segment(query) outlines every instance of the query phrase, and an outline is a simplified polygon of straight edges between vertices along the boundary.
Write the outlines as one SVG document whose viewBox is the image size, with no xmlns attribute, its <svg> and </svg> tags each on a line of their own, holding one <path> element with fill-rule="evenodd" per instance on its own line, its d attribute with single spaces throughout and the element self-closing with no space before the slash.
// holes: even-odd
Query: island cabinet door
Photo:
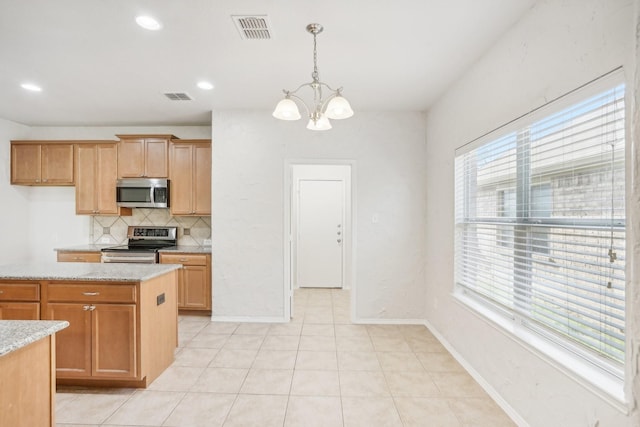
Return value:
<svg viewBox="0 0 640 427">
<path fill-rule="evenodd" d="M 65 320 L 69 322 L 69 327 L 61 331 L 56 334 L 56 374 L 58 378 L 87 377 L 91 376 L 91 351 L 92 343 L 91 332 L 92 314 L 87 305 L 83 304 L 49 303 L 46 310 L 46 319 L 53 320 Z"/>
<path fill-rule="evenodd" d="M 93 332 L 93 369 L 92 376 L 97 377 L 124 378 L 133 378 L 137 377 L 136 360 L 136 336 L 136 306 L 132 304 L 94 304 L 92 328 Z"/>
</svg>

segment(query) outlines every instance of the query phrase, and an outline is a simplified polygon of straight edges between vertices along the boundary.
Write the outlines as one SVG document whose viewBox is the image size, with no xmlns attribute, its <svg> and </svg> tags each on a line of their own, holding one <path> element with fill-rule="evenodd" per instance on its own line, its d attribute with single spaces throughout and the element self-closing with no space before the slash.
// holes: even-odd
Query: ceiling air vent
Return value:
<svg viewBox="0 0 640 427">
<path fill-rule="evenodd" d="M 186 93 L 174 92 L 170 92 L 168 93 L 164 93 L 164 94 L 169 100 L 176 101 L 189 101 L 193 99 L 190 95 Z"/>
<path fill-rule="evenodd" d="M 246 40 L 264 40 L 271 39 L 272 30 L 271 30 L 267 15 L 257 15 L 249 16 L 231 15 L 232 18 L 242 38 Z"/>
</svg>

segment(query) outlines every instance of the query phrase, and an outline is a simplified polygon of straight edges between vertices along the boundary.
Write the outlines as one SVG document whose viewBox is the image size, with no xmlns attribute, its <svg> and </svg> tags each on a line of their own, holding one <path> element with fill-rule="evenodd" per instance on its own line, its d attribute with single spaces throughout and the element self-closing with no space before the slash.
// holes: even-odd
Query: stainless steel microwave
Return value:
<svg viewBox="0 0 640 427">
<path fill-rule="evenodd" d="M 131 178 L 129 179 L 121 179 L 117 180 L 116 191 L 117 205 L 122 207 L 137 208 L 167 208 L 170 206 L 169 201 L 169 180 L 165 179 L 148 178 Z"/>
</svg>

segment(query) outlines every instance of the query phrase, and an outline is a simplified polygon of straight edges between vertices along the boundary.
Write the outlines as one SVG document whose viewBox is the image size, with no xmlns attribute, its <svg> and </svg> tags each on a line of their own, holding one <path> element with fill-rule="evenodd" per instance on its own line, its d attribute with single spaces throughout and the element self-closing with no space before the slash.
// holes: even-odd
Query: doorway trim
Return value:
<svg viewBox="0 0 640 427">
<path fill-rule="evenodd" d="M 283 198 L 284 206 L 283 225 L 284 279 L 283 287 L 284 321 L 289 323 L 292 313 L 293 283 L 293 237 L 292 232 L 293 188 L 294 184 L 292 174 L 293 166 L 320 165 L 341 165 L 350 166 L 349 188 L 350 192 L 350 212 L 349 216 L 350 228 L 350 244 L 345 248 L 346 272 L 344 279 L 346 285 L 342 288 L 349 288 L 351 293 L 350 310 L 351 322 L 355 320 L 356 294 L 357 283 L 356 278 L 356 258 L 357 226 L 356 220 L 357 206 L 356 179 L 357 172 L 355 160 L 339 159 L 285 159 L 284 163 Z"/>
</svg>

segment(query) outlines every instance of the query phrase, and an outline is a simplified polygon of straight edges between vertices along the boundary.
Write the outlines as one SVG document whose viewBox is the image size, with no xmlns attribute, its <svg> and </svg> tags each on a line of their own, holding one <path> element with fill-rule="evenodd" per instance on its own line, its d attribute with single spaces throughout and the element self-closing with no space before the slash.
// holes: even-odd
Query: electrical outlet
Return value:
<svg viewBox="0 0 640 427">
<path fill-rule="evenodd" d="M 100 239 L 100 243 L 110 243 L 110 241 L 109 237 L 105 236 L 102 236 Z"/>
<path fill-rule="evenodd" d="M 212 239 L 208 238 L 210 239 L 204 239 L 203 244 L 205 246 L 211 246 L 212 244 Z"/>
</svg>

